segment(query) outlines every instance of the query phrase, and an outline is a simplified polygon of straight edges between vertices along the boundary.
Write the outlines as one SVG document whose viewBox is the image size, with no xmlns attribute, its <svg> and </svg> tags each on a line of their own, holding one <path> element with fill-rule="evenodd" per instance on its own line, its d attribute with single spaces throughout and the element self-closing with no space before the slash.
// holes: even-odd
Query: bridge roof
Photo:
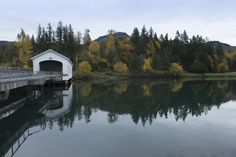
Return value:
<svg viewBox="0 0 236 157">
<path fill-rule="evenodd" d="M 31 58 L 31 60 L 33 60 L 45 54 L 50 52 L 55 54 L 67 60 L 72 64 L 70 65 L 73 65 L 71 60 L 67 57 L 51 49 L 49 49 Z"/>
</svg>

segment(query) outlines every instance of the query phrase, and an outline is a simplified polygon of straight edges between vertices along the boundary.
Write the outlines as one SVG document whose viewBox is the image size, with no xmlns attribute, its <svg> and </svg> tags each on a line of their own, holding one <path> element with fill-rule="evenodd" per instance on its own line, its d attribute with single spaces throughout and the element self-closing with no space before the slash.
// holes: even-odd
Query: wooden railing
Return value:
<svg viewBox="0 0 236 157">
<path fill-rule="evenodd" d="M 32 68 L 29 68 L 25 69 L 27 68 L 15 67 L 10 67 L 4 66 L 0 66 L 0 71 L 5 70 L 19 70 L 28 71 L 32 71 Z"/>
<path fill-rule="evenodd" d="M 1 69 L 0 72 L 0 81 L 16 79 L 24 78 L 27 79 L 40 78 L 38 79 L 43 78 L 49 76 L 47 77 L 51 77 L 55 76 L 56 77 L 62 76 L 64 75 L 60 72 L 49 71 L 45 71 L 33 72 L 29 70 L 15 69 Z"/>
</svg>

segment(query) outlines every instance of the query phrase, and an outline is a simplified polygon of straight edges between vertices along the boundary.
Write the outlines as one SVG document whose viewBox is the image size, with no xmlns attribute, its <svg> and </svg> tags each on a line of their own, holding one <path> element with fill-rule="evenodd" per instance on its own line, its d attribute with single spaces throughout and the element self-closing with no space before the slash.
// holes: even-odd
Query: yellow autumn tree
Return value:
<svg viewBox="0 0 236 157">
<path fill-rule="evenodd" d="M 106 51 L 105 55 L 107 56 L 109 53 L 110 52 L 114 51 L 115 47 L 116 49 L 115 39 L 115 35 L 114 37 L 115 31 L 111 30 L 109 30 L 108 34 L 109 32 L 109 34 L 107 39 L 105 43 L 105 51 Z"/>
<path fill-rule="evenodd" d="M 117 62 L 113 67 L 114 71 L 121 73 L 127 73 L 128 72 L 128 68 L 126 64 L 120 61 L 121 62 Z"/>
<path fill-rule="evenodd" d="M 170 70 L 170 72 L 176 75 L 182 73 L 184 71 L 182 67 L 179 63 L 171 63 Z"/>
<path fill-rule="evenodd" d="M 85 75 L 90 74 L 92 69 L 91 66 L 88 61 L 82 61 L 80 64 L 79 62 L 78 69 L 79 74 Z"/>
<path fill-rule="evenodd" d="M 17 36 L 18 41 L 17 41 L 15 45 L 16 45 L 17 53 L 17 58 L 18 66 L 24 68 L 29 68 L 30 59 L 32 55 L 32 44 L 30 40 L 28 34 L 27 36 L 22 28 L 21 31 Z"/>
<path fill-rule="evenodd" d="M 97 64 L 99 56 L 100 56 L 100 46 L 96 41 L 92 41 L 94 42 L 91 42 L 88 48 L 88 51 L 85 52 L 88 59 L 92 64 Z"/>
<path fill-rule="evenodd" d="M 92 41 L 89 46 L 89 52 L 92 52 L 90 53 L 96 56 L 99 56 L 100 54 L 100 46 L 98 42 L 94 41 Z"/>
<path fill-rule="evenodd" d="M 121 51 L 120 57 L 121 57 L 120 59 L 125 62 L 127 63 L 129 62 L 132 55 L 133 48 L 132 43 L 131 44 L 130 38 L 124 38 L 126 39 L 118 40 L 118 46 Z"/>
<path fill-rule="evenodd" d="M 105 47 L 107 51 L 112 51 L 114 49 L 115 45 L 115 39 L 113 34 L 110 34 L 108 37 L 108 38 L 105 44 Z"/>
<path fill-rule="evenodd" d="M 144 59 L 144 61 L 143 68 L 144 72 L 150 72 L 152 69 L 151 64 L 151 60 L 152 62 L 151 58 L 148 58 Z"/>
<path fill-rule="evenodd" d="M 107 63 L 107 59 L 103 58 L 101 55 L 101 47 L 99 43 L 95 41 L 92 41 L 89 46 L 88 48 L 88 52 L 87 50 L 84 55 L 85 55 L 85 59 L 87 56 L 87 60 L 89 60 L 92 64 L 95 69 L 94 70 L 100 69 Z"/>
</svg>

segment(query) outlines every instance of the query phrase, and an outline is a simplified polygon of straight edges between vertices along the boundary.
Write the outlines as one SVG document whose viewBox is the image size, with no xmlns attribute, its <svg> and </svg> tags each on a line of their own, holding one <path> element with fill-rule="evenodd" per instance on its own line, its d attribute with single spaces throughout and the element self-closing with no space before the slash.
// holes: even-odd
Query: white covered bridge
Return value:
<svg viewBox="0 0 236 157">
<path fill-rule="evenodd" d="M 47 71 L 58 72 L 62 73 L 63 77 L 62 78 L 63 81 L 67 81 L 71 79 L 72 77 L 72 68 L 73 66 L 71 60 L 65 56 L 53 50 L 50 49 L 37 55 L 31 58 L 31 59 L 33 63 L 33 72 L 38 73 L 36 72 L 43 71 Z"/>
<path fill-rule="evenodd" d="M 70 59 L 53 50 L 50 49 L 37 55 L 31 58 L 31 59 L 33 63 L 33 71 L 18 69 L 0 69 L 0 92 L 5 91 L 12 89 L 30 85 L 43 85 L 47 81 L 59 82 L 63 82 L 67 84 L 72 78 L 72 63 Z"/>
</svg>

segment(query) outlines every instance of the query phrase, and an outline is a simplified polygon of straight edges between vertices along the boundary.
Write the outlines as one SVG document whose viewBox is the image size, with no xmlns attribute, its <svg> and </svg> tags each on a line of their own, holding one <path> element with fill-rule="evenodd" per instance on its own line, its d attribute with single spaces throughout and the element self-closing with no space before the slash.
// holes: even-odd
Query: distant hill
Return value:
<svg viewBox="0 0 236 157">
<path fill-rule="evenodd" d="M 9 41 L 0 41 L 0 47 L 10 45 L 8 44 L 13 44 L 15 42 Z"/>
<path fill-rule="evenodd" d="M 211 43 L 215 48 L 220 45 L 221 46 L 222 46 L 224 50 L 229 51 L 231 51 L 236 50 L 236 46 L 232 46 L 228 44 L 217 41 L 212 41 L 208 42 Z"/>
<path fill-rule="evenodd" d="M 124 32 L 116 32 L 115 34 L 116 38 L 122 39 L 130 36 L 126 33 Z M 102 43 L 106 41 L 108 37 L 108 35 L 103 35 L 105 36 L 101 36 L 94 41 L 97 41 L 98 43 Z"/>
<path fill-rule="evenodd" d="M 4 46 L 8 44 L 10 42 L 6 41 L 0 41 L 0 46 Z"/>
<path fill-rule="evenodd" d="M 232 46 L 228 44 L 220 42 L 221 41 L 211 41 L 208 43 L 211 43 L 215 48 L 220 45 L 221 45 L 225 51 L 232 51 L 236 50 L 236 46 Z M 116 35 L 115 36 L 120 39 L 127 38 L 125 37 L 130 37 L 127 33 L 123 32 L 118 32 L 114 34 Z M 102 43 L 106 41 L 108 37 L 108 35 L 106 35 L 98 37 L 95 41 L 99 42 L 97 43 Z"/>
</svg>

